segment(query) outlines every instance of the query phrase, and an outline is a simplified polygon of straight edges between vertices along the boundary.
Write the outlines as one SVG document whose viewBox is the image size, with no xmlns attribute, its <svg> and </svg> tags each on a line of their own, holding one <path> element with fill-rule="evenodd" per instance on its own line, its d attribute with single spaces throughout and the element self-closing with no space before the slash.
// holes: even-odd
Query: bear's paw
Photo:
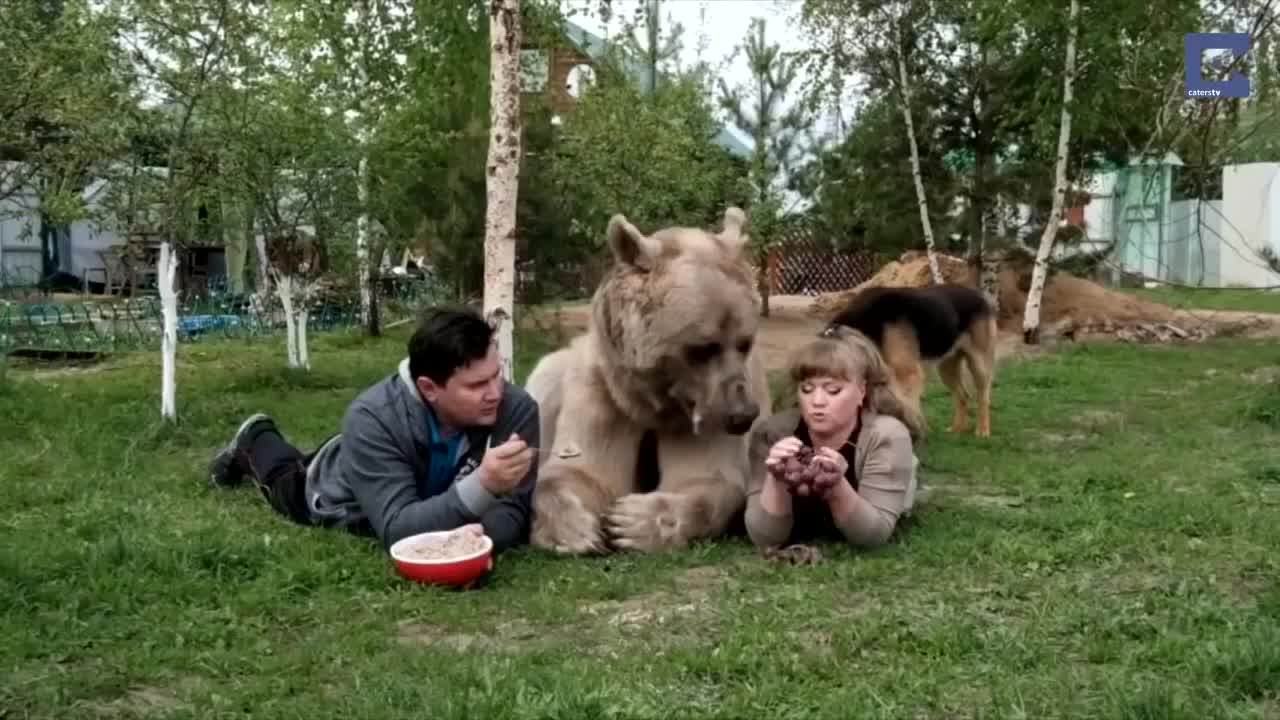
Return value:
<svg viewBox="0 0 1280 720">
<path fill-rule="evenodd" d="M 625 495 L 615 502 L 606 519 L 606 530 L 613 545 L 619 548 L 649 551 L 684 546 L 689 542 L 688 524 L 685 520 L 683 510 L 688 498 L 669 492 L 651 492 Z"/>
<path fill-rule="evenodd" d="M 599 554 L 607 552 L 605 538 L 599 517 L 586 508 L 581 499 L 564 487 L 556 487 L 535 493 L 533 501 L 533 518 L 530 540 L 533 545 L 554 550 L 559 553 L 572 555 Z"/>
</svg>

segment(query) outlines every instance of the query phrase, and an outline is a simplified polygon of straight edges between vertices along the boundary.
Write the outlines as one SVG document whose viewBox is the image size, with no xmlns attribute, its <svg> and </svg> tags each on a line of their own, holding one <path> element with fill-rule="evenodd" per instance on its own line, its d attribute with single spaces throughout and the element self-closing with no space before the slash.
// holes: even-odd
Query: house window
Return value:
<svg viewBox="0 0 1280 720">
<path fill-rule="evenodd" d="M 548 79 L 548 62 L 544 51 L 536 49 L 523 49 L 520 55 L 520 80 L 522 92 L 542 92 L 546 86 Z"/>
<path fill-rule="evenodd" d="M 572 67 L 568 73 L 566 80 L 566 89 L 570 97 L 578 100 L 586 90 L 589 85 L 593 83 L 595 76 L 594 70 L 590 64 L 580 63 Z"/>
</svg>

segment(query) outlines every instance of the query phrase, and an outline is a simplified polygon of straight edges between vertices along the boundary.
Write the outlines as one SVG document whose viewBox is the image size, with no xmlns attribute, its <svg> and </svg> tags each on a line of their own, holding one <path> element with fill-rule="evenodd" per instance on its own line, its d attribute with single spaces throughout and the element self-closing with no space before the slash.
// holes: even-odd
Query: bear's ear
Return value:
<svg viewBox="0 0 1280 720">
<path fill-rule="evenodd" d="M 616 214 L 611 218 L 607 228 L 607 240 L 617 260 L 621 263 L 647 269 L 651 268 L 653 259 L 659 254 L 659 243 L 642 233 L 621 214 Z"/>
<path fill-rule="evenodd" d="M 747 219 L 744 211 L 737 207 L 729 207 L 724 213 L 723 228 L 719 236 L 726 249 L 736 255 L 746 244 L 749 240 L 749 235 L 745 232 L 745 228 Z"/>
</svg>

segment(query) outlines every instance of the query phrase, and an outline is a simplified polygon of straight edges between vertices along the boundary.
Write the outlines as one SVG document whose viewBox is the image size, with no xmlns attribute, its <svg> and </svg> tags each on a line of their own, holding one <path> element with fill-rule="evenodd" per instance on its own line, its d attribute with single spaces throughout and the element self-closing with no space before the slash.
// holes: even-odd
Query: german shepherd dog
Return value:
<svg viewBox="0 0 1280 720">
<path fill-rule="evenodd" d="M 975 435 L 987 438 L 990 434 L 990 395 L 994 375 L 997 334 L 997 313 L 980 290 L 964 285 L 949 283 L 918 288 L 904 287 L 874 287 L 861 291 L 830 320 L 829 325 L 843 325 L 860 331 L 878 346 L 911 410 L 923 418 L 920 402 L 926 380 L 926 366 L 935 367 L 953 398 L 954 412 L 950 431 L 966 432 L 969 425 L 969 395 L 962 378 L 962 366 L 967 367 L 977 396 L 977 419 Z"/>
</svg>

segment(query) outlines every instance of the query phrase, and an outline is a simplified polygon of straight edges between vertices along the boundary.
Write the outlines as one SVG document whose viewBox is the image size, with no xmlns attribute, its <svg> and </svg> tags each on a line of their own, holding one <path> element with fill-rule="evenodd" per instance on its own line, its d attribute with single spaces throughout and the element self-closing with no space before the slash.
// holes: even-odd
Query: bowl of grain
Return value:
<svg viewBox="0 0 1280 720">
<path fill-rule="evenodd" d="M 423 582 L 451 585 L 465 585 L 477 579 L 490 569 L 493 543 L 487 535 L 460 530 L 428 532 L 408 536 L 394 543 L 390 548 L 389 553 L 398 571 L 407 578 Z"/>
</svg>

